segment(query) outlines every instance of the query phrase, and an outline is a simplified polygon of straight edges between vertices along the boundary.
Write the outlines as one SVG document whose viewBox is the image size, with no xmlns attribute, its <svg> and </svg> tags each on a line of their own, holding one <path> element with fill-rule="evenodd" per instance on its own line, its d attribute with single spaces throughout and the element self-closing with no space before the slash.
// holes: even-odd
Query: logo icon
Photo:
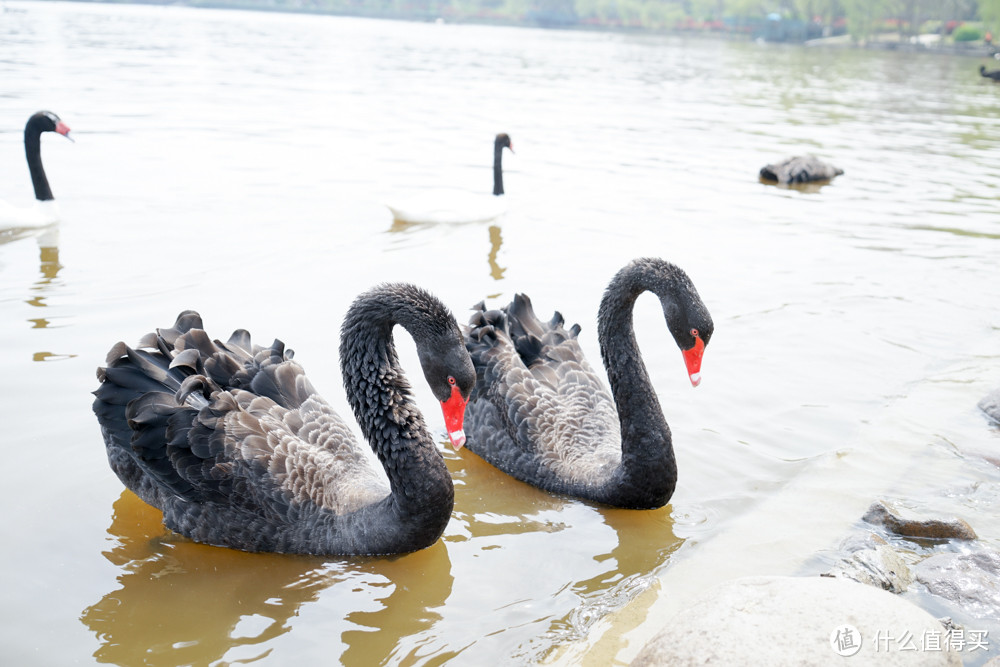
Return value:
<svg viewBox="0 0 1000 667">
<path fill-rule="evenodd" d="M 862 639 L 860 632 L 853 625 L 845 624 L 836 628 L 831 632 L 830 639 L 830 644 L 833 651 L 839 655 L 845 657 L 849 657 L 855 655 L 861 649 Z"/>
</svg>

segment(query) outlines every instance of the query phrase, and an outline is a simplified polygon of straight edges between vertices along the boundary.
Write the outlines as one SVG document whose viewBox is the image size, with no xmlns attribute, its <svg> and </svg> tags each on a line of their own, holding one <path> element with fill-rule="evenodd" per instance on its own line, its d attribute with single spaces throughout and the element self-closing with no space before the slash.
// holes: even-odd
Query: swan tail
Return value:
<svg viewBox="0 0 1000 667">
<path fill-rule="evenodd" d="M 132 430 L 131 449 L 136 463 L 157 486 L 190 501 L 203 502 L 223 497 L 212 493 L 213 489 L 204 483 L 206 478 L 205 469 L 211 467 L 216 461 L 196 455 L 188 437 L 198 415 L 197 410 L 185 404 L 179 404 L 174 395 L 160 392 L 150 392 L 131 402 L 126 409 L 126 418 Z"/>
<path fill-rule="evenodd" d="M 499 310 L 487 310 L 483 301 L 473 306 L 473 313 L 469 320 L 469 324 L 465 331 L 466 345 L 471 354 L 482 353 L 500 344 L 500 335 L 507 336 L 507 318 L 504 312 Z"/>
<path fill-rule="evenodd" d="M 315 392 L 299 364 L 291 362 L 295 351 L 286 348 L 281 340 L 276 339 L 267 347 L 253 345 L 249 332 L 243 329 L 236 330 L 226 343 L 211 339 L 203 329 L 189 329 L 176 338 L 176 349 L 181 351 L 174 358 L 174 364 L 186 366 L 196 373 L 203 373 L 219 390 L 244 389 L 257 395 L 269 398 L 279 405 L 288 408 L 297 408 Z"/>
<path fill-rule="evenodd" d="M 152 336 L 162 340 L 168 349 L 174 349 L 177 338 L 190 331 L 196 329 L 203 330 L 203 325 L 201 317 L 196 311 L 190 310 L 185 310 L 179 314 L 173 326 L 169 328 L 161 328 L 156 330 L 155 334 L 147 334 L 140 343 L 141 346 L 146 346 L 145 341 Z"/>
<path fill-rule="evenodd" d="M 296 362 L 292 361 L 294 350 L 286 349 L 281 340 L 275 340 L 269 348 L 256 348 L 250 367 L 253 372 L 250 378 L 248 389 L 254 394 L 272 399 L 276 403 L 284 408 L 293 409 L 301 407 L 304 402 L 316 395 L 316 391 L 306 376 L 303 368 Z"/>
<path fill-rule="evenodd" d="M 162 508 L 162 500 L 172 496 L 198 502 L 224 499 L 234 483 L 233 462 L 225 450 L 228 429 L 260 431 L 259 415 L 250 413 L 259 403 L 265 412 L 275 406 L 297 406 L 314 393 L 299 364 L 289 361 L 293 353 L 277 340 L 269 347 L 252 347 L 247 331 L 237 330 L 226 344 L 211 340 L 201 327 L 201 319 L 195 311 L 183 311 L 171 328 L 164 328 L 143 337 L 137 349 L 119 342 L 109 350 L 107 364 L 96 371 L 100 382 L 93 405 L 107 447 L 110 464 L 124 483 L 147 501 Z M 267 445 L 251 435 L 243 442 L 248 461 Z"/>
<path fill-rule="evenodd" d="M 208 405 L 211 393 L 220 388 L 203 375 L 205 363 L 198 346 L 204 347 L 195 332 L 200 332 L 201 318 L 193 311 L 184 311 L 177 319 L 173 327 L 160 329 L 143 337 L 138 347 L 132 348 L 119 341 L 109 352 L 106 366 L 97 370 L 100 385 L 95 392 L 93 407 L 104 436 L 111 466 L 126 485 L 152 504 L 160 506 L 157 501 L 164 493 L 192 500 L 204 500 L 211 496 L 211 488 L 200 488 L 190 480 L 198 478 L 191 469 L 205 465 L 191 455 L 186 437 L 201 408 Z"/>
<path fill-rule="evenodd" d="M 577 323 L 568 330 L 564 328 L 565 319 L 561 313 L 556 311 L 550 320 L 544 324 L 536 315 L 527 296 L 518 294 L 505 310 L 510 322 L 510 334 L 517 350 L 526 365 L 530 368 L 540 362 L 557 361 L 562 356 L 555 351 L 566 341 L 577 337 L 581 329 Z"/>
<path fill-rule="evenodd" d="M 530 298 L 523 294 L 515 294 L 514 298 L 510 304 L 504 309 L 509 319 L 511 338 L 518 338 L 526 336 L 532 336 L 540 338 L 544 335 L 544 326 L 534 312 Z"/>
<path fill-rule="evenodd" d="M 561 360 L 565 355 L 557 351 L 561 344 L 577 337 L 581 330 L 579 325 L 575 324 L 567 330 L 564 326 L 565 319 L 557 310 L 548 322 L 543 322 L 536 316 L 529 297 L 523 294 L 516 294 L 512 302 L 499 310 L 487 310 L 483 302 L 475 304 L 466 333 L 466 344 L 477 368 L 482 365 L 479 361 L 492 349 L 508 340 L 525 366 L 531 368 L 541 363 Z"/>
</svg>

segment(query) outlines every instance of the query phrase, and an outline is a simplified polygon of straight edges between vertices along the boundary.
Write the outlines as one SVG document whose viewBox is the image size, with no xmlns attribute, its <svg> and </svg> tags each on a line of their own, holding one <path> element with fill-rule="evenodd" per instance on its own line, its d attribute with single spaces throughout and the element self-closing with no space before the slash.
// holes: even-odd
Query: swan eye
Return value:
<svg viewBox="0 0 1000 667">
<path fill-rule="evenodd" d="M 699 337 L 699 333 L 698 329 L 694 328 L 690 330 L 690 334 L 695 338 Z"/>
<path fill-rule="evenodd" d="M 448 379 L 448 383 L 453 386 L 456 385 L 456 380 L 453 376 L 449 376 Z"/>
</svg>

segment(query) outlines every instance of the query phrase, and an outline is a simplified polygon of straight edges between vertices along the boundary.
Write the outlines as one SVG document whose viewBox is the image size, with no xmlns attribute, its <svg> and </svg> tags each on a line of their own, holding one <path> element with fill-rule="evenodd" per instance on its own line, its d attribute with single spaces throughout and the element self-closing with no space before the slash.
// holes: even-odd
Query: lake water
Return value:
<svg viewBox="0 0 1000 667">
<path fill-rule="evenodd" d="M 36 109 L 51 109 L 73 128 L 76 144 L 45 135 L 42 155 L 65 221 L 43 236 L 6 234 L 0 247 L 0 362 L 4 451 L 1 645 L 8 664 L 421 664 L 586 663 L 602 641 L 618 661 L 630 660 L 652 628 L 642 614 L 678 605 L 695 591 L 739 575 L 818 573 L 873 499 L 884 496 L 921 511 L 966 518 L 989 548 L 1000 547 L 1000 469 L 986 461 L 1000 442 L 975 403 L 1000 381 L 1000 87 L 978 76 L 976 58 L 827 50 L 662 37 L 429 24 L 165 7 L 9 2 L 0 9 L 0 196 L 26 206 L 32 197 L 20 139 L 24 121 Z M 635 319 L 640 345 L 674 434 L 680 479 L 671 505 L 656 511 L 618 511 L 540 492 L 503 475 L 468 452 L 452 453 L 409 337 L 398 336 L 403 360 L 456 483 L 456 510 L 442 540 L 422 552 L 386 559 L 319 559 L 243 553 L 193 544 L 163 529 L 159 515 L 125 491 L 107 465 L 101 435 L 90 409 L 96 369 L 116 340 L 131 342 L 190 307 L 201 311 L 210 334 L 223 338 L 243 326 L 260 341 L 283 338 L 333 405 L 348 416 L 336 355 L 340 322 L 354 295 L 380 281 L 408 280 L 436 292 L 464 322 L 475 302 L 505 303 L 518 290 L 530 294 L 540 315 L 557 309 L 582 326 L 581 345 L 597 364 L 596 313 L 602 290 L 613 273 L 633 257 L 662 256 L 687 269 L 717 322 L 699 388 L 692 390 L 654 298 L 640 298 Z M 383 202 L 436 184 L 487 192 L 491 186 L 492 137 L 509 132 L 517 154 L 504 156 L 510 211 L 492 225 L 394 225 Z M 764 186 L 755 177 L 763 163 L 803 151 L 817 153 L 847 171 L 831 185 L 806 191 Z M 613 614 L 635 598 L 639 619 L 623 631 Z"/>
</svg>

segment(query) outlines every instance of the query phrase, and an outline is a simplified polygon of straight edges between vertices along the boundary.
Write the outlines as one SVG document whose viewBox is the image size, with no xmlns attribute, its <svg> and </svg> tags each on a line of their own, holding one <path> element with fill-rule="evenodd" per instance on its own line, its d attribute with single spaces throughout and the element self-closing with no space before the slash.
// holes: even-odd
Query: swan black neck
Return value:
<svg viewBox="0 0 1000 667">
<path fill-rule="evenodd" d="M 649 290 L 659 297 L 671 333 L 679 346 L 685 332 L 698 326 L 710 337 L 712 328 L 711 320 L 687 275 L 677 267 L 660 259 L 638 259 L 621 269 L 609 284 L 600 306 L 598 330 L 600 349 L 619 416 L 622 440 L 622 468 L 627 485 L 636 490 L 636 495 L 648 497 L 649 506 L 659 506 L 666 503 L 675 488 L 677 472 L 670 431 L 640 353 L 634 333 L 633 316 L 634 304 L 640 294 Z M 655 498 L 661 499 L 660 505 L 653 504 Z"/>
<path fill-rule="evenodd" d="M 407 285 L 385 285 L 359 296 L 346 315 L 342 329 L 340 350 L 341 368 L 347 396 L 364 435 L 382 463 L 389 478 L 393 499 L 399 512 L 405 516 L 435 515 L 443 511 L 450 514 L 455 492 L 448 471 L 427 430 L 423 417 L 411 400 L 410 386 L 400 366 L 393 339 L 393 326 L 399 323 L 413 336 L 419 351 L 427 339 L 428 320 L 436 314 L 436 305 L 448 312 L 438 301 L 418 288 Z"/>
<path fill-rule="evenodd" d="M 499 196 L 504 194 L 502 167 L 502 152 L 504 147 L 511 148 L 511 142 L 507 134 L 498 134 L 495 140 L 494 151 L 494 161 L 493 168 L 494 182 L 493 195 Z"/>
<path fill-rule="evenodd" d="M 43 113 L 36 113 L 27 122 L 24 132 L 24 139 L 25 151 L 36 199 L 40 201 L 54 200 L 42 163 L 40 151 L 40 137 L 42 132 L 54 130 L 54 125 Z"/>
<path fill-rule="evenodd" d="M 617 273 L 606 290 L 599 309 L 598 335 L 601 354 L 619 416 L 622 434 L 623 464 L 640 463 L 639 459 L 662 452 L 669 455 L 669 462 L 674 461 L 670 448 L 670 433 L 644 363 L 634 334 L 633 315 L 635 301 L 640 294 L 650 289 L 647 272 L 633 263 Z M 666 442 L 667 447 L 655 447 L 648 440 Z"/>
</svg>

